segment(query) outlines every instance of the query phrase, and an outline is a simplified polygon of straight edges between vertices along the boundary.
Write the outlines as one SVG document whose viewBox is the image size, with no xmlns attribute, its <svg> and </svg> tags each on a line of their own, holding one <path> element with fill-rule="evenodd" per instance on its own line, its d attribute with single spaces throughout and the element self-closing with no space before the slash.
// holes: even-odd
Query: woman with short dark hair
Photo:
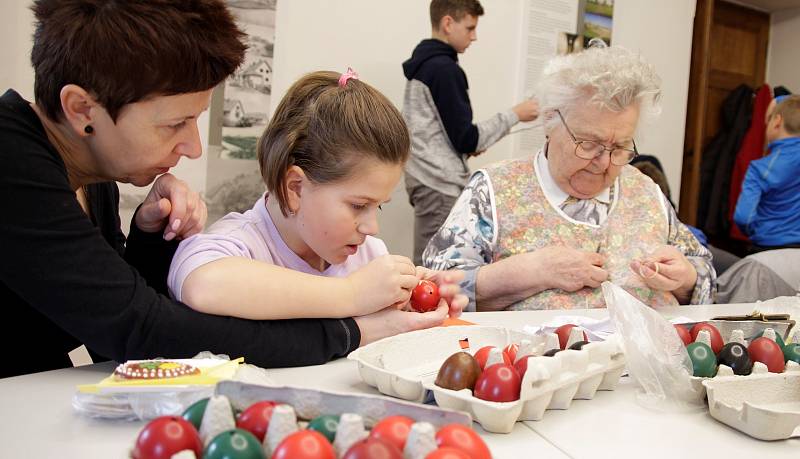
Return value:
<svg viewBox="0 0 800 459">
<path fill-rule="evenodd" d="M 347 354 L 365 340 L 386 336 L 388 318 L 366 316 L 357 319 L 254 321 L 198 313 L 157 292 L 166 292 L 166 274 L 178 241 L 201 231 L 206 221 L 206 207 L 196 193 L 167 172 L 183 157 L 196 158 L 202 154 L 196 119 L 208 108 L 212 89 L 234 71 L 244 59 L 243 35 L 222 0 L 179 2 L 167 0 L 37 0 L 32 7 L 37 20 L 31 59 L 35 70 L 35 103 L 28 102 L 12 89 L 0 96 L 0 241 L 6 258 L 0 266 L 0 300 L 4 315 L 0 343 L 6 354 L 0 377 L 71 366 L 66 353 L 83 343 L 99 356 L 120 360 L 157 357 L 186 358 L 204 350 L 243 357 L 261 367 L 317 364 Z M 118 211 L 119 193 L 115 181 L 153 187 L 134 215 L 127 240 L 120 230 Z M 393 331 L 404 326 L 395 322 Z"/>
</svg>

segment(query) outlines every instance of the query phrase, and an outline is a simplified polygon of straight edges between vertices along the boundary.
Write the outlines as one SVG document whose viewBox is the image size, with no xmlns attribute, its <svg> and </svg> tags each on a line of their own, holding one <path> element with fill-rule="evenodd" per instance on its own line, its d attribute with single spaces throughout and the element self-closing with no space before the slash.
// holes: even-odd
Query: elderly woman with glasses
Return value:
<svg viewBox="0 0 800 459">
<path fill-rule="evenodd" d="M 716 278 L 710 254 L 678 219 L 676 213 L 657 185 L 629 164 L 638 154 L 634 138 L 640 115 L 657 112 L 661 81 L 652 67 L 635 54 L 620 48 L 592 47 L 578 54 L 555 57 L 544 70 L 539 90 L 546 141 L 534 156 L 501 162 L 475 172 L 443 226 L 430 241 L 423 255 L 425 266 L 436 269 L 460 268 L 468 273 L 461 288 L 469 294 L 471 311 L 590 308 L 605 307 L 599 284 L 607 280 L 621 286 L 650 307 L 711 303 Z"/>
</svg>

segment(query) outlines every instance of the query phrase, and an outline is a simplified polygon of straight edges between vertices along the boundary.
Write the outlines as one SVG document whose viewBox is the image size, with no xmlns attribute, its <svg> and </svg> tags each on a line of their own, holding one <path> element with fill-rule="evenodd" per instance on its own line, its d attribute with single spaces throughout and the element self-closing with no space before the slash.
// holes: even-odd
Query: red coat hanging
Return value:
<svg viewBox="0 0 800 459">
<path fill-rule="evenodd" d="M 730 235 L 733 239 L 744 240 L 749 240 L 733 222 L 733 216 L 746 172 L 750 162 L 764 156 L 765 144 L 766 111 L 772 99 L 772 93 L 769 85 L 765 84 L 757 91 L 750 126 L 742 141 L 741 146 L 737 154 L 731 178 L 730 187 L 728 219 L 730 223 Z"/>
</svg>

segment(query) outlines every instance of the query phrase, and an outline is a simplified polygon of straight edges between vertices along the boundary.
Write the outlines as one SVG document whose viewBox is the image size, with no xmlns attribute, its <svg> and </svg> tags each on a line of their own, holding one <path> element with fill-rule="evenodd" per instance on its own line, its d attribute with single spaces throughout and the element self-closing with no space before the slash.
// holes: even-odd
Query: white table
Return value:
<svg viewBox="0 0 800 459">
<path fill-rule="evenodd" d="M 624 378 L 615 392 L 599 392 L 594 400 L 576 402 L 566 411 L 548 410 L 541 421 L 518 423 L 512 433 L 506 435 L 485 433 L 476 423 L 476 430 L 483 436 L 496 458 L 548 458 L 571 457 L 579 458 L 622 457 L 650 458 L 665 457 L 716 457 L 728 459 L 738 457 L 799 457 L 800 440 L 765 442 L 753 439 L 716 421 L 705 411 L 677 414 L 666 414 L 647 410 L 635 402 L 636 387 L 628 378 Z M 143 424 L 139 422 L 112 422 L 89 419 L 74 413 L 70 401 L 77 385 L 97 382 L 112 372 L 114 364 L 102 363 L 89 366 L 41 373 L 0 380 L 0 457 L 124 458 Z M 378 393 L 361 381 L 354 362 L 341 359 L 322 366 L 268 370 L 277 383 L 355 393 Z M 465 319 L 487 325 L 500 325 L 520 330 L 524 325 L 541 323 L 564 313 L 600 317 L 606 314 L 605 309 L 575 311 L 507 312 L 465 314 Z M 668 315 L 703 319 L 716 315 L 749 312 L 750 307 L 703 306 L 674 308 L 663 311 Z"/>
</svg>

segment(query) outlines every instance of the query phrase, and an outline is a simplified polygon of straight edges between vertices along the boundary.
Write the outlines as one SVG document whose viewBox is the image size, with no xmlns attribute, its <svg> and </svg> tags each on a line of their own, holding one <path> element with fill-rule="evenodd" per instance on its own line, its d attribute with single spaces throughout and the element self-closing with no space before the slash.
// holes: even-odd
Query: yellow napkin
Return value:
<svg viewBox="0 0 800 459">
<path fill-rule="evenodd" d="M 127 387 L 131 391 L 152 389 L 156 387 L 168 388 L 168 386 L 184 386 L 213 385 L 222 380 L 232 378 L 238 368 L 239 364 L 243 362 L 245 358 L 238 358 L 233 360 L 205 359 L 172 359 L 167 361 L 182 363 L 194 366 L 200 370 L 199 374 L 170 378 L 139 380 L 119 380 L 112 374 L 98 383 L 78 386 L 78 391 L 86 393 L 94 393 L 110 391 L 125 391 Z M 131 361 L 126 363 L 145 362 L 149 360 Z"/>
</svg>

